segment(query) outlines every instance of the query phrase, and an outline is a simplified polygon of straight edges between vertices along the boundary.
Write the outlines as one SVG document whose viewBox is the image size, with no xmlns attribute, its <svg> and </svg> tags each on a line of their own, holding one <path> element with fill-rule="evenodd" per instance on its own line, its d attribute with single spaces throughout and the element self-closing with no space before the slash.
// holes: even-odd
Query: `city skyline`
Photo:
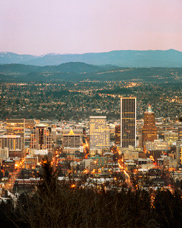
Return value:
<svg viewBox="0 0 182 228">
<path fill-rule="evenodd" d="M 182 227 L 181 213 L 182 209 L 182 82 L 182 0 L 176 0 L 71 0 L 34 0 L 30 1 L 16 0 L 0 0 L 0 140 L 0 227 L 51 227 L 125 227 L 129 228 L 164 227 Z"/>
<path fill-rule="evenodd" d="M 71 0 L 67 1 L 41 1 L 43 0 L 27 2 L 20 0 L 16 1 L 1 1 L 0 18 L 0 29 L 1 33 L 0 40 L 0 52 L 14 52 L 20 54 L 28 54 L 39 55 L 49 53 L 71 54 L 78 53 L 78 54 L 92 52 L 107 52 L 113 50 L 161 50 L 174 49 L 182 51 L 182 46 L 181 42 L 182 38 L 182 2 L 178 0 L 144 1 L 145 0 L 123 1 L 115 0 L 114 2 L 110 0 L 104 1 L 86 1 L 80 0 L 75 2 Z"/>
</svg>

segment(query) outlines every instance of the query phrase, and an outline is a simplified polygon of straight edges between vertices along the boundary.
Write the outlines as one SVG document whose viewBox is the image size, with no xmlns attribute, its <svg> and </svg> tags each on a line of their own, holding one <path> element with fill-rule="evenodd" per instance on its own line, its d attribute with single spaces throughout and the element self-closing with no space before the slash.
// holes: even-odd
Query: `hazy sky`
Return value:
<svg viewBox="0 0 182 228">
<path fill-rule="evenodd" d="M 182 0 L 0 0 L 0 51 L 6 51 L 15 52 L 21 54 L 32 54 L 39 55 L 49 53 L 59 53 L 63 54 L 68 53 L 105 52 L 113 50 L 154 50 L 159 49 L 164 50 L 173 48 L 182 52 Z"/>
</svg>

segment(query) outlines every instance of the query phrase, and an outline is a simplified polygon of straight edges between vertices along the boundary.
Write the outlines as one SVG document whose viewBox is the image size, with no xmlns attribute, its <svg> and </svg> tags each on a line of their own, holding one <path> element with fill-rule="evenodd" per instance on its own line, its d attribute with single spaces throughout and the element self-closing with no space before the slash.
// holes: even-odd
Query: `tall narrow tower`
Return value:
<svg viewBox="0 0 182 228">
<path fill-rule="evenodd" d="M 127 148 L 130 144 L 131 145 L 135 147 L 136 145 L 136 98 L 134 97 L 122 97 L 121 100 L 121 147 Z"/>
<path fill-rule="evenodd" d="M 148 109 L 144 114 L 144 125 L 142 129 L 142 146 L 144 146 L 144 142 L 149 141 L 153 141 L 157 139 L 157 127 L 155 125 L 155 114 L 152 110 L 150 105 L 149 104 Z"/>
</svg>

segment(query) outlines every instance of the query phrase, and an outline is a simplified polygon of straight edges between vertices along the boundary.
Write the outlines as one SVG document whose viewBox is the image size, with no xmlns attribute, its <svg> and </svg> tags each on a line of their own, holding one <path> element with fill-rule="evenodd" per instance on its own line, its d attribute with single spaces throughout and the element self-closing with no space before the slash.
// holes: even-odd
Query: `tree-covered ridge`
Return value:
<svg viewBox="0 0 182 228">
<path fill-rule="evenodd" d="M 0 81 L 5 82 L 49 82 L 70 81 L 74 81 L 74 82 L 90 80 L 91 81 L 127 81 L 160 83 L 173 82 L 181 82 L 182 78 L 182 68 L 123 68 L 110 65 L 106 65 L 100 66 L 91 65 L 79 62 L 72 62 L 54 66 L 45 66 L 43 67 L 18 64 L 14 64 L 0 65 Z"/>
</svg>

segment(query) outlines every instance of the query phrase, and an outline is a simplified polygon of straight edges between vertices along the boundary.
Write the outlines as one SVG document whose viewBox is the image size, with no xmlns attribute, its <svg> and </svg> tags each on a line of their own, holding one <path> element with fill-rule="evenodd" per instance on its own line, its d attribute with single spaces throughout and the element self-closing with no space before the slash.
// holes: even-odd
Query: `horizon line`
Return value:
<svg viewBox="0 0 182 228">
<path fill-rule="evenodd" d="M 174 50 L 172 51 L 182 52 L 182 51 L 177 50 L 173 48 L 168 48 L 170 49 L 161 50 L 163 49 L 149 49 L 145 50 L 137 49 L 122 49 L 107 51 L 96 52 L 92 52 L 76 53 L 57 53 L 51 52 L 44 54 L 38 54 L 40 55 L 34 54 L 27 54 L 29 53 L 23 54 L 15 52 L 7 51 L 2 51 L 0 52 L 1 54 L 5 54 L 10 53 L 20 55 L 29 55 L 33 56 L 42 57 L 48 55 L 79 55 L 90 54 L 94 54 L 107 53 L 119 51 L 139 51 L 143 52 L 148 51 L 167 51 Z"/>
</svg>

